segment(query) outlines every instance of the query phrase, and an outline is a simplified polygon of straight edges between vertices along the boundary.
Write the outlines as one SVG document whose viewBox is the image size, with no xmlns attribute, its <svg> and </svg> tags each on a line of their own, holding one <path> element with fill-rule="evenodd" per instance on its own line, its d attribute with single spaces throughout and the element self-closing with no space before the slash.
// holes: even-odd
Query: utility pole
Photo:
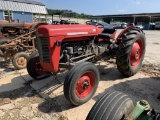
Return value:
<svg viewBox="0 0 160 120">
<path fill-rule="evenodd" d="M 136 17 L 137 16 L 133 16 L 134 19 L 133 22 L 135 25 Z"/>
<path fill-rule="evenodd" d="M 148 31 L 150 28 L 151 16 L 149 16 L 149 20 Z"/>
</svg>

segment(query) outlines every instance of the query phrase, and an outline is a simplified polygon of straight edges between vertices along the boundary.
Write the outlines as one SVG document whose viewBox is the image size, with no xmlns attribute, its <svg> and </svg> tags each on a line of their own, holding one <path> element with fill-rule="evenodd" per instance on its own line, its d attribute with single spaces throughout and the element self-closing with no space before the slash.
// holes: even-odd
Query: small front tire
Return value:
<svg viewBox="0 0 160 120">
<path fill-rule="evenodd" d="M 21 52 L 17 53 L 13 56 L 12 63 L 16 70 L 17 69 L 18 70 L 26 68 L 28 58 L 29 58 L 28 54 L 24 52 Z"/>
<path fill-rule="evenodd" d="M 64 94 L 67 100 L 72 104 L 76 106 L 83 104 L 91 99 L 95 93 L 97 89 L 99 82 L 100 77 L 98 69 L 96 68 L 94 64 L 87 62 L 83 62 L 85 63 L 78 64 L 73 67 L 69 72 L 66 78 L 65 77 L 64 88 Z"/>
</svg>

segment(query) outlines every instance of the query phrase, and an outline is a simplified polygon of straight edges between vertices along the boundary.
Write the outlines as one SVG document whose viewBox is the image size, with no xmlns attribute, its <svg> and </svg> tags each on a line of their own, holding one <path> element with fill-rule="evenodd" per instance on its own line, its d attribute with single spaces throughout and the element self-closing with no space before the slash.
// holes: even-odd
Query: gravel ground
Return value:
<svg viewBox="0 0 160 120">
<path fill-rule="evenodd" d="M 53 110 L 53 107 L 56 107 L 56 102 L 51 100 L 40 106 L 39 105 L 39 103 L 41 103 L 45 101 L 42 97 L 37 94 L 30 86 L 25 86 L 27 87 L 20 88 L 15 90 L 2 93 L 0 93 L 0 120 L 30 120 L 28 119 L 35 120 L 67 120 L 67 118 L 59 113 L 54 113 L 57 112 Z M 43 109 L 43 112 L 42 112 L 38 110 L 38 106 L 40 107 L 39 108 Z M 50 110 L 50 113 L 46 113 L 49 112 Z M 51 109 L 52 107 L 52 111 Z"/>
</svg>

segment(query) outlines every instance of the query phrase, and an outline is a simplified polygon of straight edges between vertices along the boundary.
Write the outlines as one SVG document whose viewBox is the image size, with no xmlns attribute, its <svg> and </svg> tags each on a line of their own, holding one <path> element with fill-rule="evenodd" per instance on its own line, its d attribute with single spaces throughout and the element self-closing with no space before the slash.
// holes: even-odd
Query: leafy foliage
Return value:
<svg viewBox="0 0 160 120">
<path fill-rule="evenodd" d="M 89 15 L 82 13 L 81 14 L 74 12 L 71 10 L 65 10 L 51 9 L 47 9 L 49 15 L 61 15 L 65 17 L 69 17 L 78 18 L 85 18 L 90 19 L 91 17 L 91 15 Z"/>
</svg>

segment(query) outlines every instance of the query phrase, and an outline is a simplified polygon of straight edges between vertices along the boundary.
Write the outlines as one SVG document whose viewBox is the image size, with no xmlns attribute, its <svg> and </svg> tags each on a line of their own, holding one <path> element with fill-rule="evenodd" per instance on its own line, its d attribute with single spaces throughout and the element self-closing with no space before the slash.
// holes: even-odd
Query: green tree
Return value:
<svg viewBox="0 0 160 120">
<path fill-rule="evenodd" d="M 61 15 L 67 17 L 80 18 L 86 18 L 90 19 L 91 17 L 91 15 L 89 15 L 82 13 L 81 14 L 74 12 L 71 10 L 65 10 L 51 9 L 47 9 L 49 15 Z"/>
</svg>

